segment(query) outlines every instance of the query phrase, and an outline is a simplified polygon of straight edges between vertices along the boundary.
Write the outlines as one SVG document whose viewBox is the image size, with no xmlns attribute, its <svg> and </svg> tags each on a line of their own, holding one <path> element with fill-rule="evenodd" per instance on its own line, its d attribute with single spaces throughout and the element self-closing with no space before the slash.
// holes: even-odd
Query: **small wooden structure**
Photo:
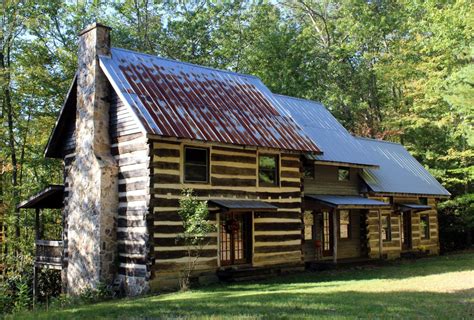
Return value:
<svg viewBox="0 0 474 320">
<path fill-rule="evenodd" d="M 63 268 L 63 254 L 64 248 L 62 240 L 44 240 L 44 225 L 42 222 L 42 210 L 47 209 L 62 209 L 64 205 L 63 203 L 64 197 L 64 186 L 60 185 L 50 185 L 28 199 L 19 204 L 18 209 L 35 209 L 35 252 L 36 250 L 34 265 L 33 295 L 36 300 L 37 294 L 38 274 L 39 268 L 47 268 L 61 271 Z"/>
</svg>

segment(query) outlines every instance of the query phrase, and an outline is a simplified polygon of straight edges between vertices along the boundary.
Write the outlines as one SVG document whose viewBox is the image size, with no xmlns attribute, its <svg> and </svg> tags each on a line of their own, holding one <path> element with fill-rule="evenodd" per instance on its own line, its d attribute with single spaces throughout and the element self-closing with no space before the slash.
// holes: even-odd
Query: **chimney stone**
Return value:
<svg viewBox="0 0 474 320">
<path fill-rule="evenodd" d="M 109 98 L 110 85 L 99 64 L 99 55 L 110 55 L 110 28 L 99 23 L 94 23 L 79 33 L 78 70 L 77 77 L 76 144 L 75 156 L 68 174 L 69 182 L 69 198 L 66 204 L 65 211 L 68 243 L 67 292 L 74 295 L 80 294 L 85 288 L 96 288 L 101 283 L 112 284 L 117 271 L 116 259 L 117 253 L 116 239 L 118 202 L 118 169 L 111 152 L 109 132 Z"/>
</svg>

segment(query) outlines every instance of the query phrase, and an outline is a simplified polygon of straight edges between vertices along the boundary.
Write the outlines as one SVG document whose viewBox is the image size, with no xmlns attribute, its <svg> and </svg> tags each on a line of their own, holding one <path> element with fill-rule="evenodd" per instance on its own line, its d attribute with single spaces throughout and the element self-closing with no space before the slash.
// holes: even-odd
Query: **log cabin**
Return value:
<svg viewBox="0 0 474 320">
<path fill-rule="evenodd" d="M 110 47 L 110 27 L 95 23 L 79 34 L 78 68 L 45 150 L 45 157 L 62 159 L 64 164 L 64 186 L 51 185 L 20 204 L 20 208 L 35 208 L 37 225 L 35 273 L 39 267 L 61 270 L 63 291 L 73 295 L 105 283 L 130 296 L 177 286 L 180 271 L 188 261 L 186 248 L 178 236 L 184 231 L 178 212 L 182 189 L 191 188 L 198 198 L 208 202 L 211 220 L 218 231 L 208 235 L 209 240 L 198 261 L 193 277 L 199 283 L 258 275 L 265 276 L 303 270 L 308 263 L 322 261 L 337 263 L 343 259 L 396 257 L 392 250 L 400 236 L 395 221 L 410 203 L 412 223 L 420 225 L 414 200 L 418 195 L 378 189 L 366 178 L 381 170 L 381 162 L 366 140 L 354 138 L 320 103 L 273 94 L 257 77 L 175 61 L 137 52 Z M 63 219 L 62 239 L 41 239 L 41 210 L 45 208 L 61 208 Z M 385 211 L 391 215 L 390 244 L 383 242 Z M 430 226 L 433 230 L 432 243 L 436 243 L 437 229 L 436 219 L 430 217 Z M 426 202 L 435 216 L 434 199 Z M 383 165 L 389 169 L 392 164 L 386 160 Z M 417 228 L 414 224 L 411 228 L 415 236 Z M 411 249 L 419 243 L 413 239 Z M 400 200 L 398 196 L 413 197 Z"/>
</svg>

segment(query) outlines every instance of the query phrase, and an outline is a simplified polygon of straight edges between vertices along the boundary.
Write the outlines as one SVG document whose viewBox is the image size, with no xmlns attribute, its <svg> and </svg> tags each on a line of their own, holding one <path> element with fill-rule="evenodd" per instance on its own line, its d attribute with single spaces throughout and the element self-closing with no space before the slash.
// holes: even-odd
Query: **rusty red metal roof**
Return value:
<svg viewBox="0 0 474 320">
<path fill-rule="evenodd" d="M 266 86 L 256 77 L 175 61 L 122 49 L 112 48 L 110 56 L 100 56 L 101 67 L 121 98 L 131 106 L 147 133 L 163 136 L 193 139 L 207 141 L 320 153 L 318 148 L 292 119 Z"/>
</svg>

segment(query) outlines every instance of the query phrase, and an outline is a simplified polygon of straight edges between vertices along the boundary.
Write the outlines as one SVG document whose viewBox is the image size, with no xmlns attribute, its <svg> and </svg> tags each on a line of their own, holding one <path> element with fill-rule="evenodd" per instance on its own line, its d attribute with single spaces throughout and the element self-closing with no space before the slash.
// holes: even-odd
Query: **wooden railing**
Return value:
<svg viewBox="0 0 474 320">
<path fill-rule="evenodd" d="M 62 259 L 63 243 L 62 241 L 42 240 L 36 240 L 36 265 L 45 265 L 53 267 L 60 267 L 62 263 Z"/>
</svg>

